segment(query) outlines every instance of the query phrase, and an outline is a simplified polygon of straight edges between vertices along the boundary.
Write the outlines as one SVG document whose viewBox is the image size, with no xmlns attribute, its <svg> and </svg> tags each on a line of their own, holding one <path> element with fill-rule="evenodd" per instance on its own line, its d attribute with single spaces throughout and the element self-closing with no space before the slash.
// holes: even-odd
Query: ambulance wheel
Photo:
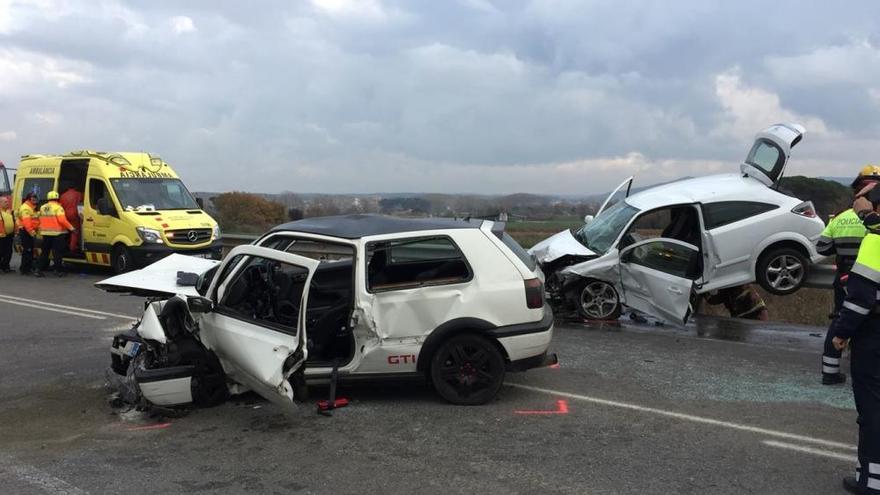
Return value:
<svg viewBox="0 0 880 495">
<path fill-rule="evenodd" d="M 589 279 L 577 284 L 572 294 L 574 304 L 579 315 L 584 319 L 601 321 L 608 320 L 616 320 L 620 317 L 622 310 L 619 296 L 615 288 L 607 282 L 593 279 Z"/>
<path fill-rule="evenodd" d="M 437 392 L 448 402 L 459 405 L 478 405 L 487 403 L 495 397 L 503 382 L 505 371 L 505 360 L 496 345 L 484 338 L 473 334 L 461 334 L 447 339 L 432 356 L 430 372 L 432 382 Z"/>
<path fill-rule="evenodd" d="M 125 245 L 118 244 L 112 249 L 111 256 L 111 263 L 113 271 L 118 274 L 125 273 L 134 269 L 134 262 L 130 251 Z"/>
<path fill-rule="evenodd" d="M 770 293 L 776 295 L 789 295 L 799 290 L 807 278 L 808 260 L 799 250 L 789 247 L 770 248 L 758 260 L 756 278 L 760 286 Z"/>
</svg>

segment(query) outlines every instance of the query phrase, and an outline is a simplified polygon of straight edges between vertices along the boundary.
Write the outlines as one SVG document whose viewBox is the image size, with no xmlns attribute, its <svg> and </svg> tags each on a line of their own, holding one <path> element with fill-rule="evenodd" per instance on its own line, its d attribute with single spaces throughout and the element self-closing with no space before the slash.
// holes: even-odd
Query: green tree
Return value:
<svg viewBox="0 0 880 495">
<path fill-rule="evenodd" d="M 242 192 L 230 192 L 221 194 L 211 199 L 217 212 L 217 220 L 223 230 L 227 232 L 250 233 L 261 233 L 276 225 L 283 223 L 286 219 L 286 208 L 280 203 L 266 199 L 258 195 Z"/>
</svg>

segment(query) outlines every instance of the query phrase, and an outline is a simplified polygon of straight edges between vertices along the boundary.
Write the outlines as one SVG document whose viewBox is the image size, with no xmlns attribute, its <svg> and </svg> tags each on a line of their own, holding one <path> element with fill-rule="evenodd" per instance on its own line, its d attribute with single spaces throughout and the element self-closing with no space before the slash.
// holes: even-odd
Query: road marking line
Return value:
<svg viewBox="0 0 880 495">
<path fill-rule="evenodd" d="M 672 418 L 753 433 L 790 440 L 820 445 L 831 448 L 850 450 L 858 450 L 855 446 L 848 444 L 801 435 L 730 422 L 672 411 L 593 397 L 571 393 L 508 382 L 507 385 L 516 388 L 598 404 L 613 407 L 632 410 L 640 412 L 649 413 Z"/>
<path fill-rule="evenodd" d="M 857 463 L 857 457 L 849 455 L 803 446 L 781 442 L 770 440 L 766 440 L 761 442 L 768 446 L 775 447 L 820 456 Z"/>
<path fill-rule="evenodd" d="M 76 312 L 82 315 L 82 313 L 87 313 L 109 317 L 133 320 L 133 321 L 138 319 L 131 316 L 83 308 L 64 305 L 37 300 L 7 295 L 5 294 L 0 294 L 0 298 L 8 300 L 3 302 L 8 302 L 17 301 L 31 304 L 40 309 L 48 309 L 48 307 L 63 309 Z"/>
<path fill-rule="evenodd" d="M 18 479 L 24 482 L 39 488 L 53 495 L 88 495 L 88 492 L 76 487 L 65 481 L 37 468 L 28 465 L 13 463 L 0 457 L 0 469 L 3 469 L 12 474 Z"/>
<path fill-rule="evenodd" d="M 52 307 L 36 307 L 31 303 L 27 303 L 10 300 L 0 297 L 0 303 L 4 303 L 23 306 L 35 309 L 67 314 L 92 319 L 105 320 L 106 318 L 102 316 L 93 315 L 67 310 L 51 308 Z"/>
</svg>

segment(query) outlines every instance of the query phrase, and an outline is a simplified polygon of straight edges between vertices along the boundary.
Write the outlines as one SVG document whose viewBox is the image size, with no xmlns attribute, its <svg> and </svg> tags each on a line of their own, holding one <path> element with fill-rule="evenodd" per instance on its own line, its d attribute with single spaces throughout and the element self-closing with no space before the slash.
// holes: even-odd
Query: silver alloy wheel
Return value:
<svg viewBox="0 0 880 495">
<path fill-rule="evenodd" d="M 605 282 L 597 281 L 591 281 L 585 285 L 580 295 L 580 302 L 583 314 L 592 319 L 602 320 L 610 318 L 615 312 L 619 304 L 617 293 L 611 285 Z"/>
<path fill-rule="evenodd" d="M 789 291 L 799 286 L 803 280 L 805 272 L 803 263 L 797 257 L 786 254 L 781 254 L 770 261 L 767 266 L 766 271 L 766 277 L 767 281 L 773 289 L 780 291 Z"/>
</svg>

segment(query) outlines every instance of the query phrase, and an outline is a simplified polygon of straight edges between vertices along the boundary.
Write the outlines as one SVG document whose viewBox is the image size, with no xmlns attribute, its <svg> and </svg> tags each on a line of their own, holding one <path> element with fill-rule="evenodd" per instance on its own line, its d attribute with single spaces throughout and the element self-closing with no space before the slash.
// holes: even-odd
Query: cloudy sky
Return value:
<svg viewBox="0 0 880 495">
<path fill-rule="evenodd" d="M 193 190 L 336 192 L 377 191 L 599 193 L 633 172 L 641 185 L 683 176 L 736 170 L 758 129 L 779 121 L 797 121 L 808 127 L 806 138 L 794 151 L 789 174 L 851 176 L 862 164 L 880 161 L 880 2 L 776 1 L 726 1 L 408 0 L 217 1 L 0 0 L 0 159 L 13 166 L 20 154 L 62 152 L 81 148 L 156 152 L 175 166 Z"/>
</svg>

